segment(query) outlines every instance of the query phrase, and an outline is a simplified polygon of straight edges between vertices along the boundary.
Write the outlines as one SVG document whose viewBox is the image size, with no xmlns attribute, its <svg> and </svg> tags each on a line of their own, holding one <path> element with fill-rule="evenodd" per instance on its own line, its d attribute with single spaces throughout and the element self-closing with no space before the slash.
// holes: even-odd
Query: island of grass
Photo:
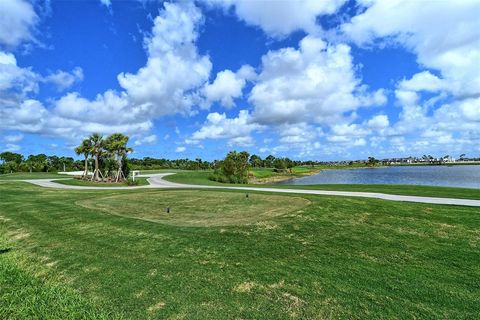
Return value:
<svg viewBox="0 0 480 320">
<path fill-rule="evenodd" d="M 371 199 L 326 196 L 275 194 L 264 192 L 244 192 L 229 190 L 155 190 L 147 189 L 125 190 L 54 190 L 14 181 L 3 180 L 0 184 L 0 319 L 100 319 L 166 319 L 170 318 L 223 319 L 407 318 L 474 319 L 480 312 L 480 289 L 478 285 L 480 274 L 480 216 L 477 208 L 395 202 Z"/>
<path fill-rule="evenodd" d="M 128 185 L 125 181 L 117 182 L 111 182 L 97 181 L 89 179 L 84 179 L 75 178 L 71 179 L 65 179 L 54 181 L 58 183 L 66 185 L 83 186 L 88 186 L 109 187 L 124 187 Z M 131 180 L 129 180 L 130 186 L 143 186 L 149 184 L 146 177 L 135 177 L 135 183 Z"/>
</svg>

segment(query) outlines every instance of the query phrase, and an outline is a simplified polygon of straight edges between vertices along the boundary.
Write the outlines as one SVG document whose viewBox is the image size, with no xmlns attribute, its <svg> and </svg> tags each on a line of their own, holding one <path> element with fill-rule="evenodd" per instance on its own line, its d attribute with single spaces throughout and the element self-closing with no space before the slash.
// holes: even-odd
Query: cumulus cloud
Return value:
<svg viewBox="0 0 480 320">
<path fill-rule="evenodd" d="M 0 51 L 0 98 L 4 98 L 8 95 L 24 96 L 29 93 L 34 92 L 38 92 L 38 82 L 41 77 L 35 73 L 29 68 L 22 68 L 18 66 L 15 56 L 13 54 Z"/>
<path fill-rule="evenodd" d="M 308 36 L 300 41 L 299 49 L 287 48 L 268 52 L 262 59 L 262 70 L 254 87 L 251 92 L 249 100 L 255 107 L 253 118 L 261 124 L 274 124 L 308 122 L 323 124 L 332 123 L 343 117 L 344 113 L 351 112 L 363 106 L 380 105 L 386 103 L 386 98 L 382 90 L 373 93 L 368 93 L 365 87 L 355 75 L 352 59 L 349 46 L 343 44 L 335 45 L 329 45 L 321 39 L 312 36 Z"/>
<path fill-rule="evenodd" d="M 261 129 L 260 125 L 251 122 L 251 116 L 247 110 L 241 110 L 237 118 L 227 118 L 225 113 L 221 114 L 216 112 L 215 113 L 211 113 L 207 116 L 206 121 L 200 129 L 192 134 L 192 136 L 188 139 L 190 143 L 206 139 L 229 139 L 230 143 L 244 146 L 253 144 L 253 139 L 249 136 L 253 131 Z"/>
<path fill-rule="evenodd" d="M 208 56 L 199 56 L 195 43 L 198 37 L 198 26 L 203 20 L 200 10 L 191 3 L 176 4 L 164 3 L 164 8 L 155 19 L 151 37 L 145 40 L 148 57 L 147 63 L 136 74 L 122 73 L 118 75 L 118 80 L 121 86 L 135 105 L 141 105 L 148 110 L 150 116 L 160 116 L 168 114 L 181 113 L 187 114 L 191 112 L 191 108 L 199 101 L 197 90 L 201 88 L 208 79 L 212 65 Z"/>
<path fill-rule="evenodd" d="M 0 128 L 5 129 L 16 129 L 26 132 L 34 132 L 74 139 L 92 132 L 104 133 L 121 132 L 128 134 L 138 134 L 148 132 L 153 126 L 152 119 L 168 114 L 180 113 L 189 115 L 193 112 L 192 108 L 202 100 L 200 92 L 209 79 L 211 64 L 208 56 L 199 56 L 195 43 L 198 37 L 198 26 L 204 21 L 201 12 L 193 3 L 182 3 L 178 4 L 164 3 L 164 8 L 155 19 L 151 34 L 144 38 L 147 54 L 147 63 L 135 73 L 122 73 L 117 76 L 122 91 L 108 90 L 92 99 L 83 98 L 78 92 L 71 92 L 51 102 L 52 106 L 46 109 L 40 101 L 28 99 L 27 94 L 38 91 L 38 83 L 42 81 L 55 84 L 59 90 L 65 90 L 84 78 L 82 68 L 74 68 L 72 72 L 58 71 L 44 77 L 34 73 L 30 69 L 17 67 L 15 56 L 0 51 L 0 94 L 2 122 Z M 12 97 L 17 90 L 17 95 Z"/>
<path fill-rule="evenodd" d="M 384 115 L 377 115 L 367 121 L 367 125 L 368 127 L 373 129 L 380 130 L 387 128 L 389 125 L 389 121 L 388 116 Z"/>
<path fill-rule="evenodd" d="M 363 1 L 367 9 L 361 14 L 353 17 L 349 23 L 343 25 L 342 30 L 360 45 L 371 45 L 380 39 L 384 39 L 387 44 L 392 42 L 403 45 L 416 54 L 420 65 L 440 71 L 443 79 L 448 83 L 449 89 L 457 96 L 472 95 L 479 95 L 480 85 L 480 72 L 478 72 L 478 61 L 480 61 L 480 21 L 477 16 L 480 9 L 480 2 L 473 0 L 458 1 L 454 0 L 438 1 L 434 3 L 423 1 L 379 0 Z M 440 81 L 433 79 L 432 74 L 424 73 L 420 75 L 427 85 L 436 85 L 435 89 L 439 89 Z M 422 84 L 419 80 L 416 84 Z"/>
<path fill-rule="evenodd" d="M 415 152 L 427 149 L 448 150 L 467 150 L 479 142 L 480 136 L 478 123 L 480 110 L 479 98 L 480 94 L 480 73 L 477 65 L 480 60 L 480 21 L 477 14 L 480 10 L 480 2 L 470 0 L 460 1 L 448 0 L 432 3 L 421 1 L 398 1 L 370 0 L 361 2 L 365 9 L 361 14 L 354 17 L 341 27 L 342 31 L 360 46 L 391 45 L 402 45 L 408 50 L 416 54 L 420 68 L 428 69 L 412 75 L 410 79 L 403 79 L 396 85 L 395 96 L 401 109 L 397 122 L 384 132 L 398 138 L 390 139 L 390 147 L 402 152 L 406 151 Z"/>
<path fill-rule="evenodd" d="M 180 146 L 176 148 L 175 150 L 176 151 L 174 152 L 181 153 L 185 151 L 186 151 L 186 147 L 182 146 Z"/>
<path fill-rule="evenodd" d="M 42 79 L 44 82 L 51 83 L 55 85 L 59 91 L 63 91 L 71 87 L 74 83 L 82 81 L 84 77 L 82 68 L 76 67 L 71 72 L 67 72 L 62 70 L 57 70 L 56 72 L 52 73 Z"/>
<path fill-rule="evenodd" d="M 15 104 L 4 106 L 0 110 L 0 125 L 0 129 L 9 130 L 16 130 L 26 132 L 37 132 L 43 128 L 47 118 L 48 112 L 41 102 L 32 99 L 28 99 L 18 105 Z"/>
<path fill-rule="evenodd" d="M 156 142 L 157 141 L 157 137 L 154 133 L 153 135 L 149 135 L 142 138 L 136 140 L 134 143 L 136 146 L 140 146 L 146 144 L 152 144 Z"/>
<path fill-rule="evenodd" d="M 204 0 L 207 4 L 220 7 L 228 11 L 230 8 L 234 8 L 235 13 L 239 19 L 250 25 L 260 27 L 267 34 L 274 37 L 283 37 L 297 30 L 303 30 L 310 33 L 316 32 L 320 29 L 316 22 L 317 16 L 335 13 L 347 0 L 287 0 L 272 2 L 268 1 L 230 0 Z"/>
<path fill-rule="evenodd" d="M 242 96 L 242 91 L 246 84 L 247 80 L 253 80 L 256 76 L 255 71 L 250 65 L 244 65 L 235 73 L 230 70 L 225 70 L 218 73 L 213 83 L 204 85 L 204 94 L 207 100 L 209 106 L 212 102 L 219 101 L 221 105 L 227 108 L 230 108 L 234 106 L 234 99 Z"/>
<path fill-rule="evenodd" d="M 5 0 L 0 2 L 0 47 L 10 48 L 14 48 L 25 41 L 35 41 L 33 34 L 32 34 L 36 24 L 39 22 L 39 18 L 35 12 L 31 3 L 23 0 Z"/>
</svg>

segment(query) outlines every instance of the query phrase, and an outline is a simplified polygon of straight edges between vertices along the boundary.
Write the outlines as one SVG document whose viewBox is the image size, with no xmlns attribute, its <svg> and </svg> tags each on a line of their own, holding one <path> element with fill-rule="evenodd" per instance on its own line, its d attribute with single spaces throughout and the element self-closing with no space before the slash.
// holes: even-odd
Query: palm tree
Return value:
<svg viewBox="0 0 480 320">
<path fill-rule="evenodd" d="M 85 158 L 84 163 L 85 168 L 83 174 L 82 173 L 82 178 L 86 178 L 88 175 L 88 158 L 92 151 L 92 147 L 91 140 L 89 139 L 84 139 L 80 145 L 75 148 L 75 151 L 77 155 L 83 154 Z"/>
<path fill-rule="evenodd" d="M 93 133 L 89 138 L 92 147 L 91 152 L 95 157 L 95 168 L 92 176 L 92 180 L 94 179 L 99 182 L 101 175 L 103 179 L 103 176 L 100 171 L 99 166 L 99 159 L 102 154 L 104 151 L 104 143 L 103 136 L 97 133 Z"/>
<path fill-rule="evenodd" d="M 133 152 L 133 148 L 127 147 L 129 137 L 124 135 L 120 133 L 114 133 L 108 137 L 105 141 L 105 147 L 113 156 L 116 159 L 118 168 L 116 175 L 116 183 L 121 179 L 125 179 L 125 175 L 122 169 L 123 165 L 123 160 L 129 152 Z"/>
</svg>

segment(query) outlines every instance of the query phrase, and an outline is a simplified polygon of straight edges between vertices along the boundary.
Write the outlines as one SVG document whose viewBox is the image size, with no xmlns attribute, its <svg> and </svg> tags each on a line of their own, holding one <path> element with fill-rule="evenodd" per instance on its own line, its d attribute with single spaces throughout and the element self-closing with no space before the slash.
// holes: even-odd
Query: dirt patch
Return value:
<svg viewBox="0 0 480 320">
<path fill-rule="evenodd" d="M 165 307 L 165 303 L 161 301 L 151 306 L 147 309 L 148 313 L 152 314 L 164 308 Z"/>
<path fill-rule="evenodd" d="M 247 293 L 251 291 L 257 284 L 254 282 L 245 282 L 240 284 L 235 287 L 234 287 L 233 291 L 241 293 Z"/>
</svg>

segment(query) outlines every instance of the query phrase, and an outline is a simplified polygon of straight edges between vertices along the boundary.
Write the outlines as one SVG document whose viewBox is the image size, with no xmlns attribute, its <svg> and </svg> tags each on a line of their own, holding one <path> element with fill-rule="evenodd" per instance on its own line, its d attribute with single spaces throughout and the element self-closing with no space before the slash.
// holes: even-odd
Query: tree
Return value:
<svg viewBox="0 0 480 320">
<path fill-rule="evenodd" d="M 117 181 L 125 179 L 125 175 L 123 169 L 123 161 L 128 153 L 133 151 L 133 149 L 126 146 L 128 145 L 129 137 L 124 135 L 120 133 L 115 133 L 107 137 L 108 138 L 104 142 L 104 146 L 107 151 L 111 154 L 117 163 L 117 172 L 115 178 L 116 183 Z"/>
<path fill-rule="evenodd" d="M 258 156 L 254 154 L 250 156 L 249 162 L 252 167 L 261 167 L 263 162 L 261 158 L 261 157 Z"/>
<path fill-rule="evenodd" d="M 369 166 L 375 166 L 378 162 L 378 160 L 373 157 L 368 157 L 368 159 L 366 163 Z"/>
<path fill-rule="evenodd" d="M 232 151 L 227 154 L 224 160 L 217 162 L 217 167 L 214 174 L 210 179 L 222 182 L 237 183 L 248 183 L 248 177 L 249 155 L 246 151 L 240 152 Z"/>
<path fill-rule="evenodd" d="M 276 171 L 280 172 L 285 170 L 287 167 L 285 159 L 281 158 L 277 158 L 273 161 L 273 165 L 275 169 L 275 171 Z"/>
<path fill-rule="evenodd" d="M 83 178 L 86 178 L 88 175 L 88 159 L 93 150 L 92 145 L 92 141 L 89 139 L 84 139 L 80 145 L 75 148 L 75 151 L 77 155 L 84 155 L 84 171 L 82 175 Z"/>
<path fill-rule="evenodd" d="M 95 157 L 95 168 L 92 176 L 92 180 L 95 179 L 96 181 L 100 181 L 100 175 L 103 179 L 103 176 L 99 168 L 99 161 L 100 157 L 104 154 L 105 149 L 104 148 L 104 143 L 103 136 L 97 133 L 93 133 L 89 138 L 92 147 L 91 152 Z"/>
<path fill-rule="evenodd" d="M 5 165 L 5 172 L 10 172 L 16 170 L 23 161 L 24 159 L 22 155 L 17 153 L 6 151 L 7 152 L 0 153 L 0 159 Z"/>
<path fill-rule="evenodd" d="M 270 155 L 266 157 L 264 163 L 264 167 L 271 168 L 273 167 L 273 163 L 275 159 L 276 158 L 272 155 Z"/>
</svg>

